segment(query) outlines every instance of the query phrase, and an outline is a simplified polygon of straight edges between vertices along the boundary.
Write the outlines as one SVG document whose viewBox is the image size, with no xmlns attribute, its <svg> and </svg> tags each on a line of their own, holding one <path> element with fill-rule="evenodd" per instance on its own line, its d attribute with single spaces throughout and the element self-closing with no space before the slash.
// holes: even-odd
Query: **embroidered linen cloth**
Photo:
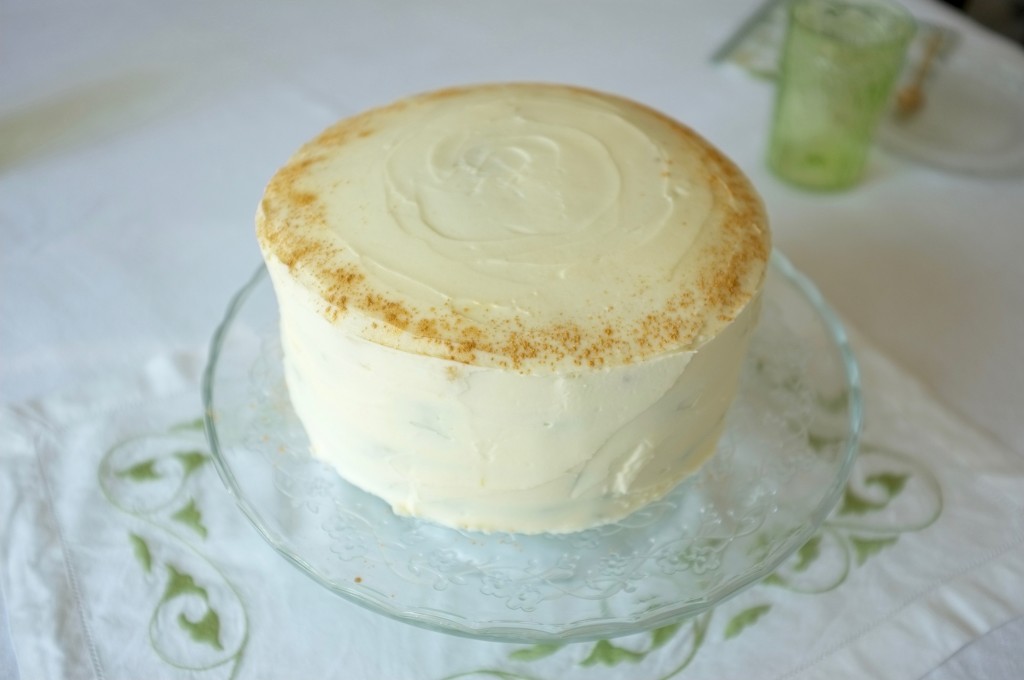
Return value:
<svg viewBox="0 0 1024 680">
<path fill-rule="evenodd" d="M 215 471 L 201 427 L 198 380 L 202 359 L 193 355 L 154 359 L 136 379 L 107 383 L 76 393 L 4 410 L 0 416 L 0 518 L 0 575 L 21 678 L 464 678 L 672 678 L 920 677 L 966 644 L 1024 611 L 1024 459 L 998 446 L 933 401 L 920 385 L 859 339 L 855 344 L 864 374 L 866 421 L 862 450 L 841 502 L 819 532 L 768 579 L 695 619 L 624 638 L 562 645 L 523 645 L 469 640 L 424 630 L 369 612 L 322 589 L 264 543 L 234 504 Z"/>
</svg>

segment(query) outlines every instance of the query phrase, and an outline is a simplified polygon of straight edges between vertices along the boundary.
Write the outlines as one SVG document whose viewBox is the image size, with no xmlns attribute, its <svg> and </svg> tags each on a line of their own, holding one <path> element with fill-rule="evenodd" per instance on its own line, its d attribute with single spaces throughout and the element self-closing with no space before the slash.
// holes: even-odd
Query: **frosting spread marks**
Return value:
<svg viewBox="0 0 1024 680">
<path fill-rule="evenodd" d="M 555 85 L 511 84 L 452 89 L 416 97 L 339 122 L 300 150 L 269 183 L 257 220 L 261 248 L 287 266 L 294 277 L 313 292 L 324 316 L 375 343 L 470 364 L 498 366 L 529 373 L 572 367 L 606 367 L 632 363 L 663 354 L 693 351 L 734 319 L 760 287 L 770 246 L 764 211 L 754 190 L 735 166 L 693 131 L 639 104 L 601 93 Z"/>
</svg>

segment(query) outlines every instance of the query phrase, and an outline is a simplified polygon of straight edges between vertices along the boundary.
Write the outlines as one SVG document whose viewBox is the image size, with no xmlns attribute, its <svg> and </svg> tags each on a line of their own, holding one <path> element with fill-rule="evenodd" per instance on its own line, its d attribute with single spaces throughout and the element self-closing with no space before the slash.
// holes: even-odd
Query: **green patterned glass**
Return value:
<svg viewBox="0 0 1024 680">
<path fill-rule="evenodd" d="M 768 161 L 773 172 L 788 182 L 811 189 L 826 190 L 842 189 L 856 184 L 862 177 L 873 136 L 903 63 L 904 55 L 915 25 L 911 16 L 899 6 L 882 0 L 795 0 L 790 6 L 787 33 L 781 55 L 780 72 Z"/>
</svg>

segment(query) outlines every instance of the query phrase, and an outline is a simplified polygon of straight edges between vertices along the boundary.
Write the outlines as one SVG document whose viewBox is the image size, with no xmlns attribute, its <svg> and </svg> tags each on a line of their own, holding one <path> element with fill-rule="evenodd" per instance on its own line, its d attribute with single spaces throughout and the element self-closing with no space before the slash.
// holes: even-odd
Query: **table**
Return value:
<svg viewBox="0 0 1024 680">
<path fill-rule="evenodd" d="M 757 6 L 756 0 L 693 3 L 611 0 L 503 3 L 466 0 L 363 2 L 138 2 L 103 0 L 87 4 L 56 0 L 12 0 L 0 9 L 0 205 L 0 399 L 12 405 L 135 372 L 154 355 L 203 350 L 231 295 L 259 262 L 251 221 L 265 182 L 296 146 L 337 118 L 415 92 L 458 83 L 504 80 L 564 81 L 624 94 L 684 120 L 727 153 L 748 173 L 766 201 L 778 247 L 817 284 L 839 313 L 894 362 L 919 378 L 941 402 L 1004 448 L 1024 455 L 1022 407 L 1024 313 L 1024 180 L 1019 176 L 970 176 L 936 170 L 878 149 L 864 184 L 847 193 L 814 195 L 784 185 L 766 171 L 763 160 L 772 88 L 734 67 L 710 63 L 711 54 Z M 915 15 L 957 29 L 963 54 L 982 54 L 1024 66 L 1024 53 L 936 2 L 905 0 Z M 0 623 L 0 670 L 7 647 Z"/>
</svg>

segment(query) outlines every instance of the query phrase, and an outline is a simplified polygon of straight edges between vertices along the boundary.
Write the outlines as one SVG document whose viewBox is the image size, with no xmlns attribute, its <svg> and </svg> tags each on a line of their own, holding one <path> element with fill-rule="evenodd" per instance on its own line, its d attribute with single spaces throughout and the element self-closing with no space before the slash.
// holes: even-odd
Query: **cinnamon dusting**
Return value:
<svg viewBox="0 0 1024 680">
<path fill-rule="evenodd" d="M 672 133 L 684 138 L 699 157 L 703 175 L 695 179 L 709 186 L 720 212 L 717 239 L 697 256 L 702 270 L 695 273 L 696 288 L 677 291 L 664 306 L 632 317 L 607 310 L 607 317 L 526 325 L 519 318 L 484 328 L 449 307 L 423 309 L 375 285 L 357 259 L 347 255 L 347 246 L 333 233 L 322 197 L 308 189 L 308 179 L 330 155 L 344 153 L 344 144 L 372 135 L 384 115 L 416 105 L 419 100 L 412 99 L 368 112 L 330 127 L 302 149 L 269 183 L 257 217 L 257 232 L 263 250 L 273 254 L 292 271 L 301 271 L 314 281 L 325 304 L 324 316 L 333 322 L 353 312 L 366 316 L 369 339 L 386 344 L 407 344 L 414 338 L 424 353 L 471 365 L 487 355 L 488 361 L 519 370 L 569 363 L 586 369 L 637 361 L 693 344 L 708 318 L 728 323 L 758 289 L 771 244 L 760 199 L 735 165 L 690 129 L 649 108 L 622 100 L 619 105 L 638 108 L 664 122 Z M 468 88 L 453 88 L 421 96 L 422 101 L 451 98 Z M 570 88 L 597 96 L 606 97 L 580 88 Z M 673 167 L 671 156 L 663 161 Z"/>
</svg>

